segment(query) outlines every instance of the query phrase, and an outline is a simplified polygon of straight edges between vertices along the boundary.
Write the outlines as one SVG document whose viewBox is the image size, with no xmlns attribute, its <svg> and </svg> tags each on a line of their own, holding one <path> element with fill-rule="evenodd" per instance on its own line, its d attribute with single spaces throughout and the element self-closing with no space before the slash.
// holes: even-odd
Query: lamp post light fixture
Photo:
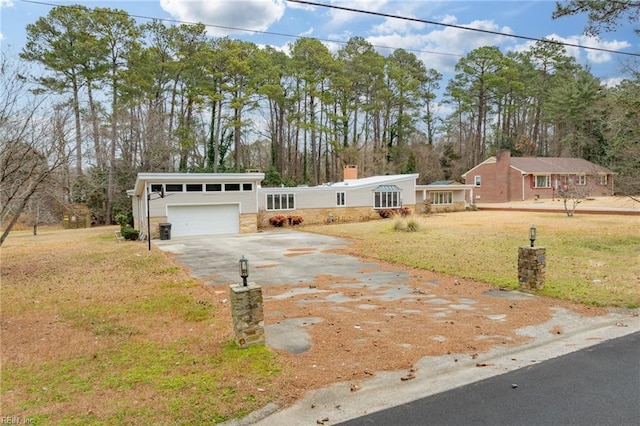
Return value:
<svg viewBox="0 0 640 426">
<path fill-rule="evenodd" d="M 240 276 L 242 277 L 243 281 L 243 286 L 247 287 L 247 279 L 249 275 L 248 260 L 248 258 L 247 260 L 243 254 L 239 261 L 239 266 Z"/>
<path fill-rule="evenodd" d="M 531 245 L 531 247 L 534 247 L 534 243 L 536 239 L 537 230 L 536 226 L 532 224 L 530 228 L 529 229 L 529 237 Z"/>
</svg>

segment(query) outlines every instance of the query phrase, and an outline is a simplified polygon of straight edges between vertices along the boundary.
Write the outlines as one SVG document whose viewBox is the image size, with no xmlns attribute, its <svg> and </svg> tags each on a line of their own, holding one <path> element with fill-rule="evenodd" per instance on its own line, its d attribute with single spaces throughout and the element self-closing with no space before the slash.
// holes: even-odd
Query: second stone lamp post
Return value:
<svg viewBox="0 0 640 426">
<path fill-rule="evenodd" d="M 544 288 L 546 263 L 546 249 L 543 247 L 536 247 L 535 242 L 537 235 L 537 229 L 535 225 L 531 225 L 529 229 L 529 234 L 530 246 L 523 246 L 519 247 L 518 258 L 518 276 L 519 286 L 524 289 L 539 290 Z"/>
</svg>

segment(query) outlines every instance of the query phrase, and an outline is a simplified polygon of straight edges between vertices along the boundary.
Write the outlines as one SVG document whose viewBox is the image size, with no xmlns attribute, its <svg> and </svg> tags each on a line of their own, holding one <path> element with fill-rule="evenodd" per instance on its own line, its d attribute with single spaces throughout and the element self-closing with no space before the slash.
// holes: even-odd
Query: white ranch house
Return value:
<svg viewBox="0 0 640 426">
<path fill-rule="evenodd" d="M 251 233 L 269 225 L 269 218 L 278 215 L 303 217 L 305 224 L 363 221 L 380 218 L 378 210 L 407 207 L 419 213 L 424 211 L 424 201 L 430 199 L 432 210 L 463 210 L 468 206 L 466 185 L 449 186 L 435 185 L 416 186 L 418 174 L 389 175 L 358 178 L 356 166 L 346 166 L 344 181 L 314 186 L 267 188 L 260 187 L 265 173 L 139 173 L 134 189 L 127 191 L 132 201 L 134 227 L 146 235 L 148 222 L 152 238 L 160 237 L 160 223 L 170 223 L 172 237 L 243 233 Z"/>
</svg>

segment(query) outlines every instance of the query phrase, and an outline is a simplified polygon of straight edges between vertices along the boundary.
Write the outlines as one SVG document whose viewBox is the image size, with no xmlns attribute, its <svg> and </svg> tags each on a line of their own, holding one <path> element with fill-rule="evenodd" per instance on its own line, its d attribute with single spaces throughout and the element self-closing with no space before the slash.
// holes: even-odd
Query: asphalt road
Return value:
<svg viewBox="0 0 640 426">
<path fill-rule="evenodd" d="M 341 423 L 345 426 L 380 425 L 492 425 L 539 425 L 613 425 L 617 426 L 640 425 L 640 331 L 632 334 L 603 342 L 597 345 L 505 374 L 493 377 L 425 398 Z"/>
</svg>

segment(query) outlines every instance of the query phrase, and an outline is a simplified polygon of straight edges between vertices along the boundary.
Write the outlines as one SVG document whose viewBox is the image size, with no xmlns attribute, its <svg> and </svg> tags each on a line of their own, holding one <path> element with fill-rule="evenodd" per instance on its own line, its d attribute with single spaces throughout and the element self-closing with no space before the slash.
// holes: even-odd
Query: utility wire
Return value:
<svg viewBox="0 0 640 426">
<path fill-rule="evenodd" d="M 446 27 L 469 31 L 473 31 L 482 33 L 514 38 L 531 41 L 541 42 L 584 49 L 631 56 L 640 57 L 640 53 L 618 51 L 604 48 L 584 46 L 577 44 L 569 43 L 551 39 L 539 38 L 506 33 L 495 31 L 468 27 L 459 25 L 443 23 L 439 22 L 416 18 L 379 12 L 370 11 L 331 4 L 325 4 L 304 0 L 285 0 L 289 2 L 333 9 L 387 18 L 391 18 L 420 23 Z"/>
<path fill-rule="evenodd" d="M 306 37 L 292 34 L 264 31 L 242 28 L 210 24 L 199 22 L 186 21 L 169 18 L 160 18 L 142 15 L 131 14 L 127 12 L 109 9 L 99 11 L 99 12 L 132 17 L 133 18 L 166 22 L 177 24 L 194 25 L 201 24 L 206 27 L 251 33 L 277 36 L 290 38 L 301 39 Z M 64 5 L 33 0 L 20 0 L 24 3 L 29 3 L 47 6 L 74 9 L 82 7 L 78 5 Z M 456 57 L 464 57 L 460 54 L 408 48 L 404 48 L 405 51 Z M 312 37 L 316 40 L 329 43 L 334 43 L 343 45 L 347 45 L 347 41 Z M 389 46 L 372 44 L 372 47 L 383 49 L 394 50 L 398 48 Z M 87 7 L 88 10 L 96 11 L 96 9 Z"/>
</svg>

